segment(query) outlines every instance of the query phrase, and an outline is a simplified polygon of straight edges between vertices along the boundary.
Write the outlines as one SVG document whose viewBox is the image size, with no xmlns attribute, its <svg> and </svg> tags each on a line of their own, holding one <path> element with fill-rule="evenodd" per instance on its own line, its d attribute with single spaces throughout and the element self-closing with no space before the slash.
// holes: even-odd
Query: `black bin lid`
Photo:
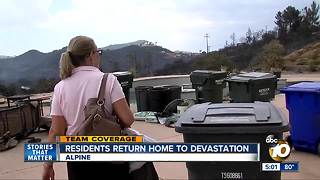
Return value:
<svg viewBox="0 0 320 180">
<path fill-rule="evenodd" d="M 116 76 L 117 77 L 117 81 L 118 80 L 122 87 L 130 87 L 130 88 L 132 87 L 133 77 L 132 73 L 128 71 L 123 71 L 125 72 L 113 72 L 112 74 Z"/>
<path fill-rule="evenodd" d="M 288 130 L 288 124 L 283 116 L 274 106 L 274 105 L 268 102 L 256 102 L 254 103 L 224 103 L 220 104 L 206 103 L 195 105 L 191 107 L 184 113 L 181 116 L 176 124 L 176 131 L 184 133 L 254 133 L 276 131 L 274 130 L 284 131 Z"/>
<path fill-rule="evenodd" d="M 276 79 L 276 75 L 270 73 L 256 72 L 251 72 L 249 73 L 239 74 L 235 76 L 230 77 L 232 78 L 227 79 L 227 81 L 234 81 L 243 82 L 247 82 L 251 80 L 265 79 L 269 79 L 272 78 Z"/>
<path fill-rule="evenodd" d="M 112 74 L 118 77 L 121 76 L 132 76 L 132 73 L 128 71 L 125 71 L 121 72 L 113 72 Z"/>
<path fill-rule="evenodd" d="M 219 76 L 223 75 L 221 76 L 226 76 L 226 72 L 224 71 L 220 71 L 204 70 L 196 70 L 191 72 L 191 76 L 195 76 L 208 77 L 214 77 Z"/>
<path fill-rule="evenodd" d="M 227 72 L 223 71 L 219 71 L 203 70 L 194 70 L 190 75 L 190 79 L 193 84 L 201 84 L 205 83 L 207 79 L 211 79 L 218 80 L 224 79 L 227 75 Z"/>
</svg>

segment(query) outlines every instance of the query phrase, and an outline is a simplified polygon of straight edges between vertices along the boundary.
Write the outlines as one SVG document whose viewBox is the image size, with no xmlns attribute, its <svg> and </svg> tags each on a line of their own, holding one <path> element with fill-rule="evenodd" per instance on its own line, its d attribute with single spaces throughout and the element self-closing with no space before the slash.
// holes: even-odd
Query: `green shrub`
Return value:
<svg viewBox="0 0 320 180">
<path fill-rule="evenodd" d="M 309 64 L 309 71 L 314 72 L 318 70 L 316 69 L 318 69 L 316 60 L 311 60 Z"/>
</svg>

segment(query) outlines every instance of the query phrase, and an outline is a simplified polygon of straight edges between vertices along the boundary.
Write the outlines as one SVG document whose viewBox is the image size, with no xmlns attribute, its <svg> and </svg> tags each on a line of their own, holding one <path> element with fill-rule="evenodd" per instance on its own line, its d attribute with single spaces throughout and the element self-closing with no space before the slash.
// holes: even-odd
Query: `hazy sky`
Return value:
<svg viewBox="0 0 320 180">
<path fill-rule="evenodd" d="M 43 52 L 49 52 L 66 46 L 72 37 L 78 35 L 85 35 L 91 37 L 95 40 L 98 47 L 102 47 L 112 44 L 124 43 L 139 40 L 147 40 L 174 51 L 178 50 L 196 52 L 207 49 L 204 36 L 208 32 L 210 36 L 209 42 L 212 51 L 223 47 L 227 39 L 230 43 L 230 35 L 235 31 L 237 40 L 244 35 L 249 26 L 253 31 L 266 28 L 271 29 L 275 27 L 274 20 L 277 11 L 282 10 L 290 5 L 300 9 L 311 4 L 313 0 L 194 0 L 0 0 L 0 55 L 19 55 L 31 49 L 36 49 Z"/>
</svg>

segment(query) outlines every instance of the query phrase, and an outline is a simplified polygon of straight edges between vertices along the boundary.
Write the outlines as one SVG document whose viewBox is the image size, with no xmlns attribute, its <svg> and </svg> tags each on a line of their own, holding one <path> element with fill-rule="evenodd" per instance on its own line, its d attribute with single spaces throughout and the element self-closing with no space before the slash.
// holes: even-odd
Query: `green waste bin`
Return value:
<svg viewBox="0 0 320 180">
<path fill-rule="evenodd" d="M 189 180 L 198 179 L 222 179 L 224 173 L 235 174 L 242 179 L 281 179 L 281 172 L 271 172 L 261 171 L 261 163 L 272 163 L 276 162 L 270 156 L 269 152 L 270 144 L 266 144 L 266 139 L 271 135 L 276 139 L 283 139 L 283 132 L 289 131 L 289 126 L 283 115 L 275 106 L 268 102 L 257 102 L 253 103 L 207 103 L 197 104 L 191 107 L 185 112 L 181 116 L 175 125 L 175 131 L 183 134 L 184 143 L 216 143 L 220 144 L 237 143 L 259 143 L 260 149 L 259 156 L 261 161 L 228 161 L 186 162 Z"/>
<path fill-rule="evenodd" d="M 192 89 L 193 87 L 196 91 L 196 98 L 198 103 L 209 102 L 221 103 L 223 100 L 223 98 L 224 78 L 226 78 L 227 74 L 226 72 L 219 71 L 199 70 L 195 70 L 197 71 L 193 71 L 190 75 L 190 79 L 192 83 Z"/>
<path fill-rule="evenodd" d="M 241 74 L 225 79 L 228 83 L 229 87 L 229 93 L 230 97 L 232 100 L 232 102 L 241 103 L 245 103 L 249 102 L 260 101 L 267 102 L 273 99 L 275 95 L 275 91 L 277 86 L 277 80 L 276 76 L 270 73 L 252 72 L 250 73 Z"/>
<path fill-rule="evenodd" d="M 130 88 L 132 88 L 133 76 L 131 72 L 126 71 L 124 72 L 113 72 L 113 73 L 117 78 L 117 79 L 121 85 L 122 88 L 126 98 L 128 105 L 130 105 Z"/>
</svg>

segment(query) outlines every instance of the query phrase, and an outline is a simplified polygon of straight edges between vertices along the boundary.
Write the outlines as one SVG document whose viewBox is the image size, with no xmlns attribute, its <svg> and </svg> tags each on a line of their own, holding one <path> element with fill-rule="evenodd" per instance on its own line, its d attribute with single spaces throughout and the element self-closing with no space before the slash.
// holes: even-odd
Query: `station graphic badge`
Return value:
<svg viewBox="0 0 320 180">
<path fill-rule="evenodd" d="M 288 142 L 282 139 L 276 139 L 274 135 L 268 135 L 266 138 L 266 142 L 269 146 L 269 154 L 272 159 L 278 162 L 281 162 L 288 158 L 290 154 L 291 150 L 290 146 Z"/>
</svg>

